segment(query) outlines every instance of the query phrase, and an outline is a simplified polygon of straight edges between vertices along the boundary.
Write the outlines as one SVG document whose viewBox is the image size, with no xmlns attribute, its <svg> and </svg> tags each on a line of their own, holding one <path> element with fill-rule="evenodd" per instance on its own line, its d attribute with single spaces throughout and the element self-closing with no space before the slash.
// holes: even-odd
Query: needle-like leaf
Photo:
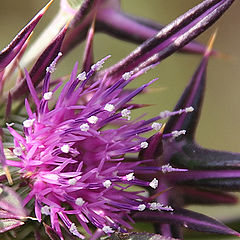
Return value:
<svg viewBox="0 0 240 240">
<path fill-rule="evenodd" d="M 37 15 L 20 31 L 7 47 L 4 48 L 0 53 L 0 71 L 2 71 L 16 56 L 24 45 L 24 44 L 33 31 L 37 24 L 44 14 L 53 1 L 54 0 L 52 0 L 40 11 L 39 11 Z"/>
</svg>

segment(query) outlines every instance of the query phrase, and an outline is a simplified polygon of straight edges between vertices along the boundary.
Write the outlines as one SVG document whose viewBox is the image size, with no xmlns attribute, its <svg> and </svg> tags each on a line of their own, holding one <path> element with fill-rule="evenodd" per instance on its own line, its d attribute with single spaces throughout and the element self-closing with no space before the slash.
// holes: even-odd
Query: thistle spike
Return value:
<svg viewBox="0 0 240 240">
<path fill-rule="evenodd" d="M 83 58 L 82 71 L 84 71 L 88 72 L 93 64 L 94 60 L 93 59 L 93 42 L 94 38 L 95 28 L 96 14 L 93 20 L 90 28 L 87 35 L 86 41 L 86 45 Z"/>
<path fill-rule="evenodd" d="M 165 26 L 152 21 L 148 19 L 145 19 L 141 17 L 137 17 L 123 12 L 118 10 L 109 11 L 112 17 L 106 14 L 107 10 L 102 13 L 100 12 L 98 16 L 97 26 L 96 27 L 98 31 L 105 32 L 119 39 L 135 43 L 140 44 L 152 37 L 165 27 Z M 190 53 L 194 53 L 201 54 L 205 52 L 206 48 L 205 46 L 193 41 L 183 47 L 180 51 Z M 212 52 L 214 55 L 215 53 L 213 50 Z"/>
<path fill-rule="evenodd" d="M 26 41 L 27 41 L 29 37 L 32 33 L 37 24 L 45 13 L 51 4 L 52 4 L 53 0 L 51 0 L 43 9 L 39 11 L 37 15 L 18 33 L 8 46 L 3 49 L 0 53 L 0 71 L 1 71 L 16 57 Z"/>
<path fill-rule="evenodd" d="M 204 93 L 206 82 L 206 71 L 208 62 L 214 41 L 216 37 L 216 30 L 211 37 L 205 53 L 203 58 L 200 63 L 191 80 L 187 87 L 185 89 L 180 99 L 174 109 L 175 112 L 179 109 L 183 109 L 192 106 L 194 110 L 192 112 L 184 113 L 177 115 L 172 116 L 166 124 L 165 133 L 168 133 L 176 130 L 185 129 L 186 131 L 185 137 L 192 139 L 194 138 L 195 132 L 200 114 L 201 110 Z"/>
<path fill-rule="evenodd" d="M 38 59 L 31 70 L 29 74 L 32 80 L 34 86 L 36 86 L 41 82 L 45 75 L 46 71 L 46 69 L 52 62 L 57 56 L 59 54 L 64 37 L 68 28 L 69 22 L 62 30 L 59 34 L 52 42 L 44 51 Z M 28 91 L 26 82 L 26 78 L 24 78 L 20 83 L 10 90 L 13 99 L 17 99 L 23 96 L 24 92 L 26 94 Z"/>
<path fill-rule="evenodd" d="M 116 64 L 109 68 L 99 73 L 99 77 L 104 76 L 107 72 L 111 78 L 114 83 L 123 73 L 133 71 L 133 73 L 142 69 L 150 65 L 158 63 L 175 52 L 180 49 L 191 41 L 209 27 L 230 7 L 234 0 L 220 0 L 212 1 L 206 0 L 201 3 L 184 14 L 165 27 L 160 31 L 156 35 L 150 39 L 146 41 L 137 48 L 126 57 Z"/>
</svg>

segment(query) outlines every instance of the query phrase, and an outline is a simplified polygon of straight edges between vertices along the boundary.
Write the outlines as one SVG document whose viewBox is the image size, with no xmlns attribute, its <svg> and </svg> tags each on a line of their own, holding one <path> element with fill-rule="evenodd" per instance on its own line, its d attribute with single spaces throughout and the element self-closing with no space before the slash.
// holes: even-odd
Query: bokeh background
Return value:
<svg viewBox="0 0 240 240">
<path fill-rule="evenodd" d="M 240 4 L 237 0 L 233 5 L 217 23 L 197 39 L 201 43 L 206 44 L 211 34 L 217 27 L 218 31 L 217 38 L 214 45 L 215 49 L 225 54 L 226 58 L 212 58 L 208 68 L 208 76 L 206 93 L 202 113 L 197 132 L 196 138 L 198 143 L 205 147 L 222 150 L 239 152 L 240 142 L 240 33 L 239 20 Z M 149 73 L 135 82 L 136 86 L 159 76 L 159 81 L 151 87 L 153 91 L 145 96 L 138 97 L 135 101 L 151 104 L 154 106 L 143 110 L 149 112 L 149 115 L 153 115 L 165 110 L 171 110 L 180 96 L 183 90 L 197 66 L 201 58 L 200 56 L 183 54 L 174 54 Z M 0 0 L 0 48 L 5 47 L 15 35 L 34 15 L 37 11 L 48 2 L 45 0 Z M 190 8 L 202 1 L 196 0 L 147 0 L 122 0 L 122 8 L 129 13 L 151 19 L 163 24 L 167 24 Z M 113 55 L 108 64 L 113 64 L 125 56 L 137 46 L 135 44 L 127 43 L 102 34 L 96 34 L 94 42 L 95 61 L 109 54 Z M 197 209 L 203 213 L 207 213 L 212 216 L 226 220 L 232 217 L 240 220 L 240 207 L 205 207 L 200 209 L 196 206 L 191 206 L 191 209 Z M 66 74 L 70 72 L 75 61 L 81 61 L 84 44 L 81 44 L 60 63 L 57 74 Z M 32 42 L 55 15 L 57 13 L 59 5 L 59 0 L 55 0 L 51 7 L 38 25 L 31 40 Z M 188 239 L 198 239 L 197 235 L 193 236 Z M 225 237 L 222 239 L 235 239 Z"/>
</svg>

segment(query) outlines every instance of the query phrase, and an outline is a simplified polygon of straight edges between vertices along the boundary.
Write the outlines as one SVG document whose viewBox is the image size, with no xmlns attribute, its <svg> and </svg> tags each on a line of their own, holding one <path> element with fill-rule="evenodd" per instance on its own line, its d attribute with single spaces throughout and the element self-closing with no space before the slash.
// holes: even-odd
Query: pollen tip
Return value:
<svg viewBox="0 0 240 240">
<path fill-rule="evenodd" d="M 41 208 L 41 213 L 45 215 L 50 215 L 50 207 L 46 205 Z"/>
<path fill-rule="evenodd" d="M 146 142 L 141 142 L 140 145 L 141 148 L 146 149 L 148 146 L 149 145 L 148 142 L 144 141 Z"/>
<path fill-rule="evenodd" d="M 112 182 L 109 180 L 107 180 L 103 182 L 103 186 L 106 188 L 109 188 L 111 186 Z"/>
<path fill-rule="evenodd" d="M 129 80 L 133 73 L 132 70 L 131 72 L 127 72 L 122 75 L 122 78 L 125 80 Z"/>
<path fill-rule="evenodd" d="M 77 179 L 76 178 L 72 178 L 68 180 L 68 184 L 71 185 L 75 185 L 77 183 Z"/>
<path fill-rule="evenodd" d="M 14 123 L 6 123 L 7 128 L 8 127 L 10 127 L 14 126 Z"/>
<path fill-rule="evenodd" d="M 81 131 L 86 132 L 88 131 L 90 127 L 89 126 L 87 123 L 85 123 L 81 125 L 80 128 Z"/>
<path fill-rule="evenodd" d="M 195 109 L 191 106 L 186 108 L 185 109 L 186 113 L 191 112 L 195 111 L 193 110 Z"/>
<path fill-rule="evenodd" d="M 53 93 L 54 92 L 49 91 L 51 92 L 48 92 L 44 93 L 43 98 L 47 101 L 52 99 Z"/>
<path fill-rule="evenodd" d="M 144 204 L 140 204 L 138 207 L 138 211 L 144 211 L 146 209 L 146 205 Z"/>
<path fill-rule="evenodd" d="M 67 144 L 65 144 L 61 147 L 61 151 L 64 153 L 69 153 L 70 150 L 70 146 Z"/>
<path fill-rule="evenodd" d="M 114 232 L 114 230 L 109 226 L 104 226 L 102 229 L 102 231 L 106 233 L 106 234 L 110 234 Z"/>
<path fill-rule="evenodd" d="M 20 156 L 22 155 L 22 148 L 21 147 L 17 147 L 13 149 L 13 153 L 14 155 L 19 157 Z"/>
<path fill-rule="evenodd" d="M 131 119 L 131 115 L 130 117 L 131 111 L 128 109 L 123 109 L 121 112 L 121 116 L 128 119 L 129 121 Z"/>
<path fill-rule="evenodd" d="M 23 122 L 23 126 L 26 128 L 32 127 L 35 120 L 36 119 L 28 119 L 24 121 Z"/>
<path fill-rule="evenodd" d="M 83 72 L 78 74 L 77 79 L 81 81 L 87 80 L 86 79 L 86 73 L 84 70 Z"/>
<path fill-rule="evenodd" d="M 75 204 L 79 206 L 84 206 L 82 205 L 86 202 L 83 200 L 84 199 L 80 197 L 75 200 Z"/>
<path fill-rule="evenodd" d="M 92 124 L 96 124 L 98 120 L 98 117 L 94 116 L 92 116 L 88 118 L 87 121 Z"/>
<path fill-rule="evenodd" d="M 130 173 L 125 176 L 127 181 L 130 181 L 135 179 L 134 173 L 132 173 L 134 172 Z"/>
<path fill-rule="evenodd" d="M 182 130 L 178 131 L 174 131 L 172 132 L 172 136 L 175 138 L 179 137 L 181 135 L 185 135 L 186 134 L 186 130 Z"/>
<path fill-rule="evenodd" d="M 149 184 L 150 187 L 154 189 L 156 189 L 158 186 L 158 181 L 155 177 Z"/>
<path fill-rule="evenodd" d="M 114 110 L 115 108 L 113 104 L 111 104 L 107 103 L 104 108 L 104 110 L 108 111 L 109 112 L 115 111 Z"/>
<path fill-rule="evenodd" d="M 162 125 L 160 123 L 154 122 L 154 124 L 153 122 L 151 126 L 153 130 L 154 128 L 155 131 L 159 131 L 160 130 Z"/>
</svg>

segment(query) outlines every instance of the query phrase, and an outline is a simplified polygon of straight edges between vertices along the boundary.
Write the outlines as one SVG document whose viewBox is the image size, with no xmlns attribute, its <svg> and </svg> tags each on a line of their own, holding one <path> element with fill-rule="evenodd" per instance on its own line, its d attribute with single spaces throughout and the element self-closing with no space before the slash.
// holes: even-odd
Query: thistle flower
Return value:
<svg viewBox="0 0 240 240">
<path fill-rule="evenodd" d="M 117 230 L 124 231 L 121 226 L 131 228 L 126 221 L 131 211 L 142 211 L 146 209 L 173 211 L 170 207 L 152 203 L 138 192 L 125 190 L 134 185 L 156 189 L 159 181 L 154 177 L 150 182 L 135 178 L 135 168 L 143 162 L 137 161 L 132 163 L 123 161 L 126 154 L 138 153 L 140 149 L 147 148 L 148 144 L 142 134 L 151 131 L 157 131 L 161 130 L 161 124 L 156 122 L 161 116 L 146 120 L 130 120 L 131 109 L 135 106 L 128 103 L 131 99 L 156 80 L 156 79 L 127 94 L 122 94 L 124 87 L 139 75 L 147 70 L 141 71 L 137 74 L 130 76 L 125 75 L 111 87 L 106 86 L 107 77 L 88 86 L 89 81 L 94 72 L 100 69 L 107 57 L 93 65 L 88 73 L 83 72 L 77 75 L 78 64 L 74 68 L 70 79 L 64 86 L 53 109 L 49 109 L 48 104 L 52 100 L 59 85 L 53 90 L 49 91 L 50 77 L 55 68 L 56 62 L 62 54 L 60 54 L 47 69 L 42 91 L 42 96 L 39 100 L 27 70 L 25 73 L 28 85 L 36 107 L 36 112 L 32 112 L 28 100 L 24 101 L 29 118 L 23 122 L 24 137 L 18 134 L 11 125 L 7 127 L 14 138 L 15 147 L 13 151 L 20 161 L 7 161 L 8 165 L 20 168 L 23 178 L 28 179 L 31 190 L 23 201 L 25 206 L 33 197 L 35 202 L 35 215 L 40 222 L 43 214 L 50 216 L 53 229 L 62 237 L 58 217 L 62 220 L 70 232 L 81 238 L 85 238 L 77 230 L 75 223 L 69 219 L 68 215 L 75 215 L 80 223 L 90 235 L 90 230 L 87 226 L 89 222 L 104 232 L 109 234 Z M 93 94 L 85 105 L 80 103 L 88 94 Z M 117 122 L 119 126 L 112 129 L 109 125 Z M 164 137 L 174 137 L 175 133 L 165 134 Z M 180 112 L 189 112 L 188 107 Z"/>
</svg>

